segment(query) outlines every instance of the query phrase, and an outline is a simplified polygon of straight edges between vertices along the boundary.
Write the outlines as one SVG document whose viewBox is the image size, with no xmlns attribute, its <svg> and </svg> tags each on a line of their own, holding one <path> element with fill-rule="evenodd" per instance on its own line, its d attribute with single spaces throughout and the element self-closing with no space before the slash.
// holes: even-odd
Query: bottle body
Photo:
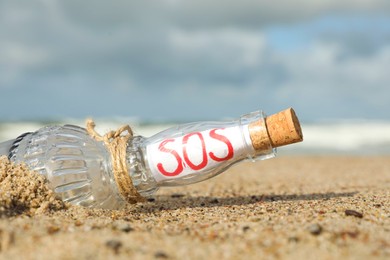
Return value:
<svg viewBox="0 0 390 260">
<path fill-rule="evenodd" d="M 67 125 L 63 126 L 55 126 L 45 127 L 33 133 L 26 135 L 10 153 L 10 160 L 18 163 L 21 162 L 25 163 L 29 168 L 42 174 L 48 179 L 50 188 L 64 201 L 74 204 L 88 207 L 109 208 L 119 208 L 125 205 L 125 201 L 121 198 L 112 175 L 112 168 L 108 151 L 101 142 L 97 142 L 88 135 L 84 129 L 76 126 Z"/>
<path fill-rule="evenodd" d="M 137 191 L 144 197 L 148 197 L 154 194 L 160 187 L 184 185 L 203 181 L 219 174 L 234 164 L 247 158 L 267 159 L 275 156 L 275 150 L 269 142 L 259 150 L 253 148 L 250 126 L 254 122 L 260 122 L 260 129 L 255 130 L 266 132 L 265 124 L 261 124 L 265 118 L 261 112 L 257 112 L 242 117 L 238 120 L 226 122 L 202 122 L 186 124 L 166 130 L 148 138 L 137 136 L 129 139 L 126 150 L 126 160 L 128 172 Z M 47 177 L 50 186 L 61 199 L 70 203 L 89 207 L 110 208 L 119 208 L 126 204 L 118 189 L 112 171 L 112 160 L 105 144 L 92 138 L 84 128 L 69 125 L 61 126 L 46 127 L 25 136 L 14 146 L 10 153 L 10 160 L 17 162 L 24 162 L 31 169 L 39 172 Z"/>
<path fill-rule="evenodd" d="M 249 131 L 249 124 L 255 121 L 264 120 L 264 115 L 260 112 L 242 116 L 239 120 L 224 122 L 200 122 L 187 124 L 168 129 L 151 137 L 144 140 L 143 147 L 144 160 L 146 169 L 156 182 L 158 187 L 184 185 L 199 182 L 213 177 L 219 174 L 234 164 L 245 159 L 264 159 L 274 157 L 276 151 L 269 145 L 260 151 L 254 149 L 252 143 Z"/>
</svg>

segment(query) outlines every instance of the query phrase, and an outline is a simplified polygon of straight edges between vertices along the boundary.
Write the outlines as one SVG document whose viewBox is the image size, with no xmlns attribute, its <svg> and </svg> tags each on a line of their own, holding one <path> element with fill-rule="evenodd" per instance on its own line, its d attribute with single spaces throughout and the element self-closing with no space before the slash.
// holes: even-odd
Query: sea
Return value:
<svg viewBox="0 0 390 260">
<path fill-rule="evenodd" d="M 277 151 L 278 155 L 360 155 L 364 156 L 377 155 L 390 155 L 390 121 L 350 120 L 340 120 L 336 121 L 326 121 L 307 123 L 301 124 L 304 138 L 303 142 L 279 148 Z M 101 119 L 95 119 L 97 131 L 103 134 L 110 130 L 114 130 L 123 125 L 128 124 L 132 127 L 135 134 L 148 137 L 166 129 L 179 125 L 181 123 L 165 122 L 144 122 L 131 118 L 123 118 L 107 119 L 103 118 Z M 6 141 L 13 139 L 26 132 L 33 132 L 44 126 L 53 125 L 73 124 L 80 126 L 85 126 L 85 120 L 67 118 L 62 120 L 55 121 L 6 121 L 0 122 L 0 143 Z"/>
</svg>

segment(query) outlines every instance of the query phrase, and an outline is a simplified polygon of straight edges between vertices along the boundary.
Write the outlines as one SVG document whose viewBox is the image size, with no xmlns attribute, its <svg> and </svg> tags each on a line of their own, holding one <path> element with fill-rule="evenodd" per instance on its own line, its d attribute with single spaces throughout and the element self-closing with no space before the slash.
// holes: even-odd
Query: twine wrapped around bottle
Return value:
<svg viewBox="0 0 390 260">
<path fill-rule="evenodd" d="M 128 170 L 126 158 L 126 151 L 128 140 L 133 136 L 133 132 L 129 125 L 122 126 L 122 127 L 115 131 L 111 131 L 102 136 L 96 132 L 95 127 L 96 125 L 92 119 L 88 119 L 86 123 L 86 128 L 89 135 L 96 140 L 103 142 L 106 146 L 110 153 L 114 177 L 119 191 L 123 198 L 129 203 L 133 204 L 139 202 L 146 201 L 137 190 L 134 186 Z"/>
</svg>

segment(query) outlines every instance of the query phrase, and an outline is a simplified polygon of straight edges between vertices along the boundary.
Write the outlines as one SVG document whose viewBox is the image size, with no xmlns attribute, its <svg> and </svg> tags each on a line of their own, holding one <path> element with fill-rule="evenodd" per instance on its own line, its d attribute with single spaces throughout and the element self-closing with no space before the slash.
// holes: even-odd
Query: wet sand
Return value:
<svg viewBox="0 0 390 260">
<path fill-rule="evenodd" d="M 274 159 L 254 163 L 246 162 L 235 166 L 216 178 L 190 186 L 165 189 L 158 192 L 154 199 L 119 210 L 103 210 L 61 205 L 48 195 L 51 204 L 43 206 L 28 202 L 29 197 L 23 197 L 28 203 L 17 211 L 11 202 L 18 198 L 16 193 L 12 199 L 4 199 L 11 192 L 1 194 L 0 245 L 0 259 L 315 259 L 390 259 L 390 157 L 281 156 Z"/>
</svg>

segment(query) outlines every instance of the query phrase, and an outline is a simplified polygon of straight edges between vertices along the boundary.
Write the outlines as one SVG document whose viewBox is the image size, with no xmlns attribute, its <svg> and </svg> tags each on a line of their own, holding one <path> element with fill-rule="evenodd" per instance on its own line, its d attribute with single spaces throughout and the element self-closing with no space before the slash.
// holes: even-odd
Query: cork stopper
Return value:
<svg viewBox="0 0 390 260">
<path fill-rule="evenodd" d="M 299 121 L 293 109 L 290 108 L 265 118 L 264 122 L 261 120 L 254 122 L 249 125 L 249 131 L 252 144 L 255 150 L 260 150 L 267 149 L 271 146 L 274 148 L 302 141 L 303 137 Z"/>
</svg>

